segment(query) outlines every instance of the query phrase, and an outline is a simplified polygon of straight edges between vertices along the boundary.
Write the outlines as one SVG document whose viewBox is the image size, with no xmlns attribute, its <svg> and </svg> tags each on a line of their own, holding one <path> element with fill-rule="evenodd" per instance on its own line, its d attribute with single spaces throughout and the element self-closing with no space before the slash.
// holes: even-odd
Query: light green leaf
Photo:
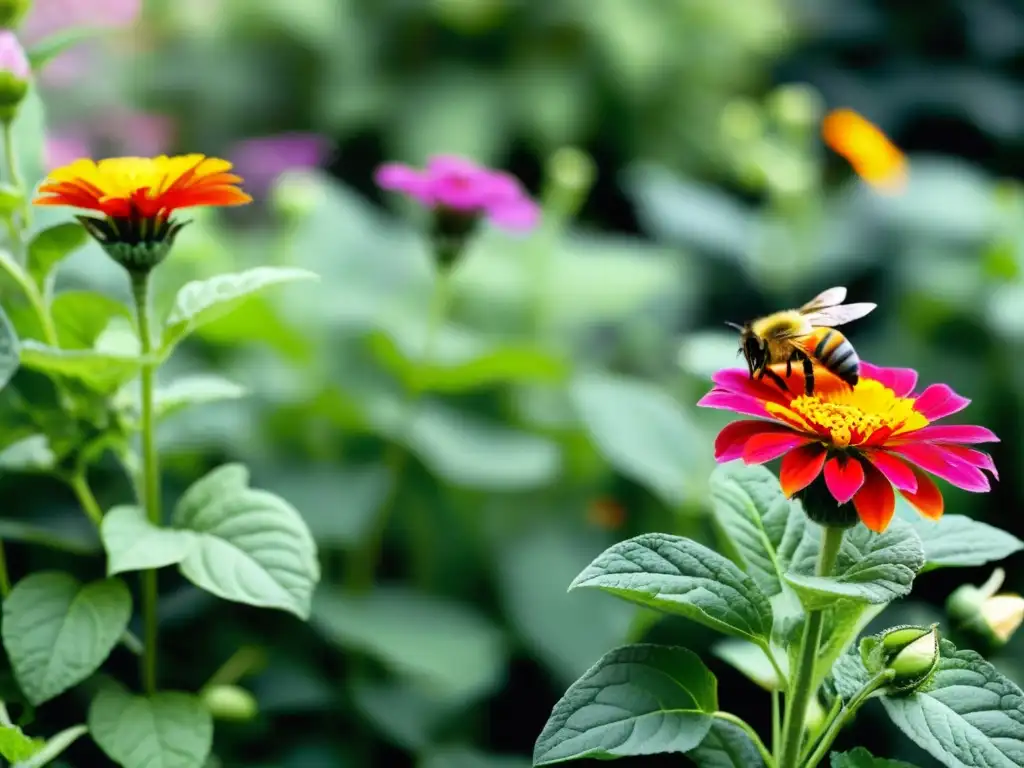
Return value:
<svg viewBox="0 0 1024 768">
<path fill-rule="evenodd" d="M 137 357 L 91 350 L 62 350 L 28 339 L 21 346 L 21 362 L 26 368 L 50 375 L 65 376 L 77 379 L 90 388 L 100 393 L 111 394 L 124 384 L 136 376 L 141 366 L 141 359 Z"/>
<path fill-rule="evenodd" d="M 228 464 L 215 469 L 192 485 L 180 499 L 173 514 L 173 527 L 193 533 L 196 542 L 180 564 L 181 573 L 196 585 L 222 598 L 257 606 L 285 610 L 303 619 L 308 618 L 313 590 L 320 577 L 316 545 L 302 517 L 288 502 L 269 492 L 249 488 L 249 471 L 241 464 Z"/>
<path fill-rule="evenodd" d="M 0 726 L 0 756 L 13 763 L 28 760 L 38 753 L 44 746 L 44 740 L 27 736 L 18 726 Z"/>
<path fill-rule="evenodd" d="M 154 396 L 156 414 L 158 419 L 164 419 L 190 406 L 207 404 L 245 397 L 249 393 L 246 388 L 230 380 L 215 374 L 199 373 L 180 377 L 166 384 L 157 386 Z M 131 411 L 136 418 L 140 412 L 139 391 L 137 386 L 127 385 L 117 395 L 117 404 L 119 408 Z"/>
<path fill-rule="evenodd" d="M 570 391 L 576 408 L 587 430 L 603 455 L 621 473 L 645 485 L 660 496 L 668 506 L 677 506 L 687 498 L 688 480 L 687 467 L 693 466 L 701 449 L 696 426 L 691 423 L 682 407 L 661 390 L 645 382 L 604 374 L 593 373 L 580 376 L 572 382 Z"/>
<path fill-rule="evenodd" d="M 768 599 L 753 580 L 732 562 L 704 546 L 685 538 L 663 534 L 645 534 L 617 544 L 607 550 L 576 578 L 569 589 L 596 588 L 635 603 L 667 613 L 683 616 L 722 632 L 762 644 L 769 642 L 772 626 L 772 611 Z"/>
<path fill-rule="evenodd" d="M 326 637 L 343 648 L 369 654 L 422 691 L 442 700 L 466 702 L 478 699 L 494 691 L 502 682 L 507 651 L 502 633 L 488 619 L 465 606 L 425 595 L 394 588 L 380 588 L 362 597 L 321 588 L 313 600 L 312 624 Z"/>
<path fill-rule="evenodd" d="M 866 748 L 858 747 L 847 752 L 831 752 L 831 768 L 915 768 L 912 764 L 902 761 L 874 757 Z"/>
<path fill-rule="evenodd" d="M 42 39 L 26 51 L 31 68 L 34 72 L 38 72 L 44 68 L 46 64 L 67 50 L 78 44 L 95 38 L 110 31 L 111 27 L 80 27 L 76 25 L 62 29 L 57 32 Z"/>
<path fill-rule="evenodd" d="M 944 515 L 938 522 L 917 518 L 911 523 L 923 543 L 925 558 L 924 571 L 947 567 L 973 567 L 1004 559 L 1024 548 L 1024 543 L 1011 534 L 985 523 L 960 515 Z"/>
<path fill-rule="evenodd" d="M 34 755 L 15 764 L 12 768 L 40 768 L 49 764 L 80 737 L 88 732 L 85 725 L 77 725 L 68 728 L 56 734 L 46 741 L 44 745 Z"/>
<path fill-rule="evenodd" d="M 909 594 L 914 577 L 924 564 L 924 553 L 921 541 L 910 524 L 896 519 L 883 534 L 875 534 L 864 526 L 857 526 L 846 531 L 832 577 L 823 577 L 791 572 L 787 574 L 786 581 L 795 589 L 805 607 L 810 610 L 829 607 L 839 597 L 859 602 L 877 604 L 887 603 Z"/>
<path fill-rule="evenodd" d="M 97 340 L 115 318 L 121 318 L 126 321 L 131 321 L 131 316 L 127 307 L 122 303 L 102 294 L 86 291 L 64 291 L 55 296 L 51 305 L 51 311 L 61 347 L 65 349 L 89 350 L 93 348 Z"/>
<path fill-rule="evenodd" d="M 85 679 L 103 663 L 126 629 L 131 613 L 131 596 L 126 586 L 118 579 L 108 579 L 83 585 L 70 575 L 56 571 L 32 574 L 18 583 L 3 604 L 2 638 L 19 685 L 29 700 L 37 705 L 50 699 Z"/>
<path fill-rule="evenodd" d="M 449 746 L 431 750 L 419 762 L 417 768 L 531 768 L 531 763 L 529 759 L 516 756 L 510 756 L 486 754 L 469 747 L 457 746 Z"/>
<path fill-rule="evenodd" d="M 1024 695 L 1020 688 L 974 651 L 957 651 L 949 641 L 942 641 L 940 661 L 935 675 L 922 690 L 905 696 L 882 696 L 882 702 L 890 718 L 915 743 L 949 768 L 1018 768 L 1024 764 Z"/>
<path fill-rule="evenodd" d="M 51 448 L 47 436 L 40 434 L 28 436 L 9 445 L 0 452 L 0 470 L 9 472 L 32 473 L 46 473 L 53 469 L 56 463 L 56 457 Z"/>
<path fill-rule="evenodd" d="M 21 353 L 19 348 L 20 346 L 16 330 L 5 312 L 0 307 L 0 391 L 4 388 L 17 371 L 20 364 Z"/>
<path fill-rule="evenodd" d="M 87 243 L 90 238 L 83 226 L 76 222 L 66 222 L 46 228 L 34 235 L 27 245 L 27 263 L 28 271 L 37 286 L 42 290 L 48 292 L 51 284 L 50 277 L 57 264 Z"/>
<path fill-rule="evenodd" d="M 760 753 L 747 734 L 739 727 L 729 722 L 714 720 L 710 730 L 698 746 L 686 754 L 699 768 L 760 768 L 765 765 Z"/>
<path fill-rule="evenodd" d="M 303 280 L 319 280 L 315 273 L 300 269 L 277 267 L 259 267 L 243 272 L 220 275 L 209 279 L 189 282 L 179 290 L 164 329 L 162 354 L 166 356 L 178 342 L 198 328 L 229 313 L 247 299 L 272 286 Z M 258 329 L 254 327 L 253 332 L 258 336 Z"/>
<path fill-rule="evenodd" d="M 17 151 L 17 161 L 20 167 L 21 177 L 27 189 L 33 190 L 45 174 L 45 137 L 50 134 L 47 130 L 45 108 L 36 83 L 31 83 L 25 97 L 20 104 L 14 123 L 14 138 Z M 4 174 L 3 178 L 12 178 L 9 171 Z M 8 168 L 5 160 L 3 168 Z"/>
<path fill-rule="evenodd" d="M 811 525 L 799 502 L 786 499 L 776 476 L 763 466 L 750 466 L 735 462 L 718 466 L 711 475 L 710 483 L 713 515 L 717 527 L 727 539 L 734 559 L 746 573 L 751 575 L 765 594 L 773 596 L 781 592 L 783 575 L 793 566 L 798 569 L 812 567 L 817 555 L 819 537 L 815 526 Z"/>
<path fill-rule="evenodd" d="M 179 692 L 161 692 L 148 697 L 135 696 L 116 686 L 110 686 L 100 691 L 92 701 L 88 714 L 88 726 L 93 739 L 108 756 L 123 768 L 203 768 L 212 746 L 213 726 L 212 717 L 195 696 Z"/>
<path fill-rule="evenodd" d="M 8 217 L 22 206 L 25 200 L 25 193 L 16 187 L 6 182 L 0 182 L 0 216 Z"/>
<path fill-rule="evenodd" d="M 713 714 L 717 709 L 717 682 L 697 655 L 683 648 L 651 645 L 634 645 L 615 649 L 604 656 L 568 690 L 556 705 L 536 744 L 533 757 L 534 765 L 545 765 L 583 758 L 609 759 L 626 756 L 689 751 L 701 743 L 711 727 Z"/>
<path fill-rule="evenodd" d="M 767 690 L 779 690 L 785 686 L 785 680 L 780 681 L 779 677 L 762 647 L 748 641 L 732 638 L 728 638 L 715 643 L 712 649 L 712 653 L 740 672 L 761 687 Z"/>
<path fill-rule="evenodd" d="M 102 541 L 107 554 L 107 573 L 112 576 L 124 572 L 158 568 L 181 563 L 196 545 L 195 536 L 189 531 L 158 527 L 148 521 L 143 510 L 138 507 L 125 505 L 112 508 L 105 514 L 100 530 Z"/>
</svg>

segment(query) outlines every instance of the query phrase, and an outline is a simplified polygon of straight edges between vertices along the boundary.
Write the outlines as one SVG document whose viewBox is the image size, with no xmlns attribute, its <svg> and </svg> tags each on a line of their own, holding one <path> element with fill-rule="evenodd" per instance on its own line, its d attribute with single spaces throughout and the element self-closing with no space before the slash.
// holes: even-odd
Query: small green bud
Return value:
<svg viewBox="0 0 1024 768">
<path fill-rule="evenodd" d="M 866 638 L 861 641 L 860 652 L 866 668 L 873 676 L 886 669 L 891 670 L 893 675 L 889 688 L 890 692 L 910 692 L 916 690 L 931 678 L 939 662 L 939 635 L 937 624 L 930 627 L 907 626 L 892 628 L 873 638 Z"/>
<path fill-rule="evenodd" d="M 806 84 L 796 83 L 781 86 L 773 91 L 767 100 L 767 107 L 774 120 L 780 125 L 802 130 L 817 126 L 824 113 L 824 103 L 817 90 Z"/>
<path fill-rule="evenodd" d="M 0 28 L 9 29 L 15 29 L 31 9 L 32 4 L 32 0 L 0 0 Z"/>
<path fill-rule="evenodd" d="M 22 47 L 14 33 L 3 29 L 0 33 L 0 121 L 8 123 L 14 120 L 20 105 L 27 93 L 31 76 L 30 64 Z"/>
<path fill-rule="evenodd" d="M 258 704 L 255 698 L 249 691 L 236 685 L 215 685 L 202 690 L 200 697 L 215 719 L 243 722 L 251 720 L 258 714 Z"/>
</svg>

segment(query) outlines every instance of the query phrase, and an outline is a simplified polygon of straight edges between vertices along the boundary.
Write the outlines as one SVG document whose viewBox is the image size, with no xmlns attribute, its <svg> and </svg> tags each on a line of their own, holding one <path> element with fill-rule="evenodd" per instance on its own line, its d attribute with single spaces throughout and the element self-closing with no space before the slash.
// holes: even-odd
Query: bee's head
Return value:
<svg viewBox="0 0 1024 768">
<path fill-rule="evenodd" d="M 739 351 L 745 358 L 751 376 L 765 364 L 767 355 L 766 343 L 748 327 L 738 325 L 727 321 L 726 325 L 740 332 Z"/>
</svg>

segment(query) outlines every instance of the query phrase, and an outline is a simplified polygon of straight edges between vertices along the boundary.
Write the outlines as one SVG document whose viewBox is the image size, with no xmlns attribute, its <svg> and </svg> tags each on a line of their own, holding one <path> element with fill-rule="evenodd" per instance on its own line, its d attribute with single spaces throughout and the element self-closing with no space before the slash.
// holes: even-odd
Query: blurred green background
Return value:
<svg viewBox="0 0 1024 768">
<path fill-rule="evenodd" d="M 1021 440 L 1024 381 L 1024 197 L 1014 179 L 1024 173 L 1024 7 L 1013 0 L 534 0 L 146 0 L 37 0 L 26 37 L 75 23 L 110 25 L 115 31 L 56 60 L 42 76 L 51 164 L 85 154 L 200 152 L 232 158 L 258 201 L 247 209 L 198 216 L 157 278 L 163 303 L 187 280 L 260 264 L 295 265 L 319 272 L 321 283 L 281 288 L 209 327 L 178 352 L 165 373 L 220 375 L 247 388 L 247 396 L 179 412 L 161 428 L 168 503 L 202 472 L 229 459 L 250 463 L 254 482 L 293 501 L 316 535 L 324 571 L 311 622 L 218 601 L 162 571 L 162 677 L 168 686 L 196 690 L 240 647 L 260 661 L 240 683 L 257 697 L 259 714 L 246 722 L 218 721 L 212 766 L 258 768 L 526 768 L 536 736 L 564 688 L 611 647 L 641 638 L 683 644 L 703 654 L 720 678 L 722 705 L 767 732 L 769 695 L 711 655 L 712 634 L 685 621 L 655 620 L 607 597 L 565 593 L 571 578 L 614 540 L 657 529 L 711 541 L 707 489 L 714 435 L 729 416 L 694 408 L 715 369 L 742 364 L 725 322 L 801 303 L 831 285 L 847 285 L 852 301 L 876 301 L 880 309 L 848 330 L 863 357 L 877 364 L 915 367 L 925 382 L 945 381 L 974 402 L 964 416 L 1002 435 L 993 452 L 1003 479 L 984 497 L 943 486 L 948 513 L 968 514 L 1024 536 Z M 452 313 L 441 334 L 420 416 L 405 434 L 395 420 L 413 380 L 434 274 L 414 214 L 373 188 L 372 170 L 386 159 L 419 163 L 438 152 L 457 152 L 516 173 L 545 204 L 544 226 L 526 240 L 483 231 L 457 269 Z M 824 109 L 851 106 L 882 127 L 910 155 L 910 184 L 900 197 L 880 197 L 821 146 L 818 125 Z M 23 460 L 0 453 L 5 516 L 54 527 L 92 552 L 99 546 L 70 494 L 56 481 L 26 472 Z M 961 581 L 983 582 L 988 569 L 928 573 L 884 622 L 942 620 L 944 599 Z M 869 706 L 837 747 L 862 743 L 879 755 L 933 765 Z M 63 265 L 59 284 L 128 296 L 124 274 L 93 247 Z M 101 559 L 11 544 L 12 577 L 52 566 L 100 576 Z M 380 519 L 387 523 L 375 589 L 356 595 L 349 575 Z M 73 691 L 36 713 L 32 730 L 47 734 L 81 719 L 85 700 Z M 106 508 L 131 498 L 127 482 L 112 460 L 91 475 Z M 1021 683 L 1023 636 L 1001 652 L 998 663 Z M 67 754 L 68 766 L 101 766 L 106 758 L 84 741 Z M 118 649 L 107 668 L 133 679 L 133 658 Z M 679 765 L 677 757 L 621 760 L 621 765 Z M 1011 561 L 1008 587 L 1020 592 L 1024 579 Z"/>
</svg>

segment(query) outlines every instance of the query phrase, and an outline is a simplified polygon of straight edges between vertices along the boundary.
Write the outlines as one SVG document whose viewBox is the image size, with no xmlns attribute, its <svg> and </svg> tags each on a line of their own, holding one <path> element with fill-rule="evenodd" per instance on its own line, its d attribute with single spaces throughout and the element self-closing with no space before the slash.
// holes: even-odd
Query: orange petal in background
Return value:
<svg viewBox="0 0 1024 768">
<path fill-rule="evenodd" d="M 822 135 L 827 146 L 847 160 L 859 176 L 868 184 L 882 192 L 892 194 L 901 192 L 905 188 L 907 177 L 907 164 L 906 157 L 879 128 L 851 109 L 836 109 L 827 114 L 822 123 Z"/>
</svg>

